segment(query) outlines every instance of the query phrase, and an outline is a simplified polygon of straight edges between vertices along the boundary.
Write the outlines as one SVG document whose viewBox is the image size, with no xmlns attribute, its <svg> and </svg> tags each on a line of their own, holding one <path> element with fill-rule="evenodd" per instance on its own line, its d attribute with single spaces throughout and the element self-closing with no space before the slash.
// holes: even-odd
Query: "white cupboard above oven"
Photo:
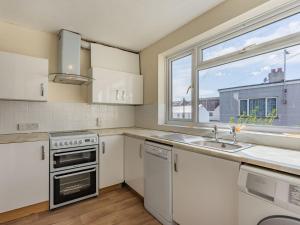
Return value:
<svg viewBox="0 0 300 225">
<path fill-rule="evenodd" d="M 116 71 L 100 68 L 93 68 L 90 70 L 94 80 L 89 86 L 89 101 L 92 103 L 120 104 L 136 105 L 143 104 L 143 76 L 129 73 L 125 72 Z"/>
<path fill-rule="evenodd" d="M 89 102 L 92 103 L 117 104 L 138 105 L 143 104 L 143 77 L 140 73 L 139 54 L 97 44 L 91 44 L 91 68 L 88 74 L 94 79 L 89 85 Z"/>
<path fill-rule="evenodd" d="M 0 181 L 1 185 L 0 192 L 0 213 L 31 205 L 47 201 L 49 200 L 49 141 L 38 141 L 36 142 L 15 143 L 5 144 L 0 144 Z"/>
<path fill-rule="evenodd" d="M 15 100 L 43 101 L 47 101 L 48 91 L 48 59 L 39 58 L 28 56 L 12 53 L 4 52 L 0 52 L 0 99 Z"/>
</svg>

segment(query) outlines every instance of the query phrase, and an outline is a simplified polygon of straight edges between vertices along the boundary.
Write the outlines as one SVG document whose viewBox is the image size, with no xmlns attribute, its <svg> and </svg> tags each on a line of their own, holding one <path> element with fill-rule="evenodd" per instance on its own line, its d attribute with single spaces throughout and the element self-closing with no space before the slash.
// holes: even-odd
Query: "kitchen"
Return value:
<svg viewBox="0 0 300 225">
<path fill-rule="evenodd" d="M 127 224 L 236 225 L 300 225 L 300 164 L 299 97 L 300 91 L 299 84 L 300 0 L 266 0 L 244 1 L 239 0 L 183 1 L 87 1 L 36 1 L 4 0 L 0 4 L 0 224 Z"/>
</svg>

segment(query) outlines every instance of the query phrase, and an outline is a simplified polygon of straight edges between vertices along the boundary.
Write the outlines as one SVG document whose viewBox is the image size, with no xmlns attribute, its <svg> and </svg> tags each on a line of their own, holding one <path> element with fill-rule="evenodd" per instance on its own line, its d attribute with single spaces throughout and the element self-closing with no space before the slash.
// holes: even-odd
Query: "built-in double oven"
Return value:
<svg viewBox="0 0 300 225">
<path fill-rule="evenodd" d="M 79 132 L 81 133 L 72 132 L 74 133 L 69 133 L 59 136 L 59 134 L 53 135 L 53 137 L 50 136 L 50 158 L 49 162 L 50 170 L 50 209 L 52 209 L 71 203 L 98 195 L 98 138 L 96 134 Z"/>
</svg>

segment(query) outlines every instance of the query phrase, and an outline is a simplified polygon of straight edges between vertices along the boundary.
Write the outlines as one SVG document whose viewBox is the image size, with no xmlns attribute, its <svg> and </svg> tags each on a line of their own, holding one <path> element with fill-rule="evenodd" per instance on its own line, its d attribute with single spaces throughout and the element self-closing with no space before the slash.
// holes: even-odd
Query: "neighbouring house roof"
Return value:
<svg viewBox="0 0 300 225">
<path fill-rule="evenodd" d="M 174 106 L 183 106 L 183 101 L 173 101 L 172 104 Z M 185 106 L 190 106 L 191 105 L 191 101 L 185 101 Z"/>
<path fill-rule="evenodd" d="M 200 98 L 199 100 L 199 104 L 200 104 L 204 107 L 205 107 L 207 111 L 213 111 L 219 106 L 220 102 L 219 97 L 212 97 L 208 98 Z"/>
<path fill-rule="evenodd" d="M 294 79 L 292 80 L 288 80 L 284 82 L 277 82 L 269 83 L 265 83 L 250 85 L 240 86 L 232 87 L 228 88 L 218 89 L 219 92 L 223 92 L 239 90 L 246 89 L 260 88 L 265 87 L 280 86 L 286 84 L 284 85 L 296 84 L 300 84 L 300 79 Z"/>
</svg>

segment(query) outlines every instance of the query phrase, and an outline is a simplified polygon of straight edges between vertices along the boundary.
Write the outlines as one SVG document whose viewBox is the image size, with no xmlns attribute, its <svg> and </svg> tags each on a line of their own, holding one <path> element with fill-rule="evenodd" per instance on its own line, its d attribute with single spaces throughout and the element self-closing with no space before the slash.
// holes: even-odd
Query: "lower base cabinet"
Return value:
<svg viewBox="0 0 300 225">
<path fill-rule="evenodd" d="M 49 141 L 38 141 L 36 142 L 15 143 L 5 144 L 0 144 L 0 213 L 39 203 L 49 200 Z"/>
<path fill-rule="evenodd" d="M 129 186 L 139 194 L 144 197 L 144 149 L 143 151 L 144 140 L 131 137 L 125 136 L 125 140 L 124 147 L 125 156 L 124 161 L 125 163 L 124 167 L 125 181 Z"/>
<path fill-rule="evenodd" d="M 239 163 L 225 160 L 179 149 L 173 149 L 173 220 L 182 225 L 193 225 L 197 224 L 206 225 L 238 225 L 238 188 L 237 184 L 239 171 Z"/>
<path fill-rule="evenodd" d="M 99 184 L 100 188 L 103 188 L 122 183 L 124 180 L 124 135 L 113 135 L 111 136 L 104 136 L 100 137 L 100 151 L 99 158 L 100 156 L 99 165 Z"/>
</svg>

